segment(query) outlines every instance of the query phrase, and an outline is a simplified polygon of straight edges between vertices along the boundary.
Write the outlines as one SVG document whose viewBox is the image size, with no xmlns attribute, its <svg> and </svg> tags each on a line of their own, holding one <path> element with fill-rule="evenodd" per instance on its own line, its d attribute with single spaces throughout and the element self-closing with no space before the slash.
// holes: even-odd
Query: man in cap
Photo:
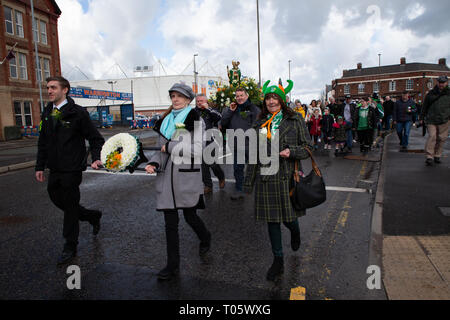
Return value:
<svg viewBox="0 0 450 320">
<path fill-rule="evenodd" d="M 448 77 L 445 75 L 438 77 L 438 84 L 426 95 L 421 114 L 421 124 L 426 124 L 429 133 L 429 137 L 425 145 L 426 157 L 426 166 L 433 166 L 433 159 L 436 164 L 442 163 L 440 159 L 442 155 L 445 142 L 448 137 L 450 113 L 450 91 L 448 85 Z"/>
<path fill-rule="evenodd" d="M 412 124 L 413 115 L 416 111 L 416 107 L 413 100 L 409 98 L 409 93 L 406 91 L 404 91 L 400 99 L 394 104 L 393 117 L 393 124 L 395 125 L 397 133 L 401 147 L 400 152 L 406 152 L 409 142 L 409 137 Z"/>
</svg>

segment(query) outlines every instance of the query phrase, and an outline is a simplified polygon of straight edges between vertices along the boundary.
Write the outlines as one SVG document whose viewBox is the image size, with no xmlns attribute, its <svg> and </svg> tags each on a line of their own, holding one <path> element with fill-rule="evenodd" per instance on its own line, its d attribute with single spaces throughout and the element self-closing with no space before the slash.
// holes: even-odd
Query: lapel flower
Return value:
<svg viewBox="0 0 450 320">
<path fill-rule="evenodd" d="M 241 111 L 240 114 L 243 119 L 246 119 L 247 118 L 249 113 L 251 112 L 247 111 Z"/>
<path fill-rule="evenodd" d="M 176 129 L 184 129 L 186 127 L 184 123 L 176 123 L 175 125 Z"/>
</svg>

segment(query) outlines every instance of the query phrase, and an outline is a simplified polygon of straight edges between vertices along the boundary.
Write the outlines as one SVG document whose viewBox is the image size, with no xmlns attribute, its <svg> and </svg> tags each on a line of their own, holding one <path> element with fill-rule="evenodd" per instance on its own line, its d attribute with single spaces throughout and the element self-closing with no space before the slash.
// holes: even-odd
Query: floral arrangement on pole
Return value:
<svg viewBox="0 0 450 320">
<path fill-rule="evenodd" d="M 230 85 L 217 86 L 217 91 L 215 94 L 211 94 L 209 101 L 214 105 L 221 111 L 225 108 L 230 106 L 231 103 L 235 101 L 235 93 L 238 88 L 244 88 L 248 92 L 250 101 L 258 106 L 261 105 L 262 99 L 262 90 L 258 87 L 258 83 L 254 79 L 250 78 L 243 78 L 239 83 L 234 79 Z"/>
</svg>

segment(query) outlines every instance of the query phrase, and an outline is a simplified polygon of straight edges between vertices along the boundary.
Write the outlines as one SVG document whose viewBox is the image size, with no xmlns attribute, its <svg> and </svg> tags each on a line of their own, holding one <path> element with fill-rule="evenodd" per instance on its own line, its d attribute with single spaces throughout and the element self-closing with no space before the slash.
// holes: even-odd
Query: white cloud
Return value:
<svg viewBox="0 0 450 320">
<path fill-rule="evenodd" d="M 404 55 L 408 61 L 435 63 L 442 57 L 450 58 L 450 28 L 441 28 L 438 34 L 432 35 L 433 22 L 424 19 L 446 4 L 420 1 L 412 4 L 400 0 L 394 3 L 385 0 L 353 2 L 342 0 L 338 4 L 330 0 L 304 4 L 293 0 L 284 2 L 282 8 L 278 1 L 268 0 L 260 2 L 261 62 L 263 80 L 269 79 L 276 83 L 280 77 L 284 82 L 288 77 L 288 60 L 292 60 L 291 76 L 295 83 L 293 96 L 308 104 L 312 98 L 319 98 L 320 92 L 334 79 L 342 76 L 342 69 L 354 69 L 359 61 L 366 67 L 378 65 L 378 54 L 382 53 L 382 65 L 397 64 Z M 60 0 L 59 4 L 63 13 L 60 19 L 60 43 L 63 65 L 78 66 L 94 77 L 101 77 L 116 61 L 129 72 L 134 65 L 144 64 L 152 58 L 150 49 L 145 49 L 143 42 L 148 36 L 148 25 L 154 25 L 162 46 L 169 48 L 173 55 L 160 57 L 167 69 L 179 73 L 186 69 L 194 54 L 198 52 L 197 67 L 204 65 L 207 59 L 212 67 L 226 78 L 226 66 L 236 59 L 240 61 L 242 74 L 258 79 L 256 15 L 255 1 L 175 0 L 163 2 L 164 8 L 157 17 L 152 15 L 160 2 L 139 0 L 128 1 L 126 7 L 121 0 L 94 0 L 90 2 L 89 9 L 85 14 L 76 0 Z M 423 21 L 412 28 L 410 22 Z M 185 72 L 194 70 L 192 64 Z"/>
</svg>

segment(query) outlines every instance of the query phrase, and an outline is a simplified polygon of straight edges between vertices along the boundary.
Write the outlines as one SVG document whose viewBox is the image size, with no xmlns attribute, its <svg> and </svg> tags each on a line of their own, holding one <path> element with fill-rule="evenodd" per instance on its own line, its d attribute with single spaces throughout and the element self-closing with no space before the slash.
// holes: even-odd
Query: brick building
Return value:
<svg viewBox="0 0 450 320">
<path fill-rule="evenodd" d="M 440 58 L 437 64 L 421 63 L 406 63 L 406 58 L 402 57 L 398 65 L 363 68 L 361 63 L 357 63 L 357 69 L 348 70 L 344 70 L 342 78 L 333 80 L 332 85 L 335 97 L 339 101 L 344 99 L 345 95 L 349 94 L 356 99 L 369 96 L 376 92 L 383 97 L 388 95 L 392 97 L 400 97 L 403 91 L 407 91 L 418 100 L 422 101 L 427 92 L 437 84 L 437 78 L 442 75 L 448 75 L 450 78 L 450 70 L 446 64 L 446 58 Z"/>
<path fill-rule="evenodd" d="M 35 21 L 32 21 L 32 16 L 30 0 L 0 0 L 0 63 L 14 47 L 15 58 L 5 61 L 0 67 L 0 140 L 5 140 L 5 127 L 14 126 L 39 126 L 41 108 L 38 78 L 42 80 L 43 101 L 47 96 L 45 79 L 49 76 L 61 75 L 57 22 L 61 12 L 58 6 L 54 0 L 34 0 L 34 15 Z M 36 63 L 34 40 L 37 44 L 39 64 Z"/>
</svg>

